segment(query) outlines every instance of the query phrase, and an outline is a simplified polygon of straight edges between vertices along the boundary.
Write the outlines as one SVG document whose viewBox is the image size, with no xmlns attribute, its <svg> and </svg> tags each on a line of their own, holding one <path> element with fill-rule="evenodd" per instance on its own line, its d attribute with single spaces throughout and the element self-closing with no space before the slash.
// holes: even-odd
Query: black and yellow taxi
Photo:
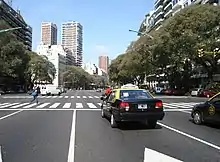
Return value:
<svg viewBox="0 0 220 162">
<path fill-rule="evenodd" d="M 163 119 L 165 114 L 164 113 L 163 104 L 161 100 L 154 98 L 151 94 L 151 93 L 144 89 L 139 89 L 138 87 L 130 85 L 127 85 L 120 87 L 122 88 L 112 90 L 112 92 L 108 98 L 109 99 L 104 99 L 104 97 L 101 97 L 101 100 L 103 100 L 103 103 L 101 107 L 101 116 L 104 118 L 109 118 L 110 120 L 111 127 L 115 128 L 116 127 L 122 122 L 131 121 L 143 122 L 147 122 L 148 126 L 151 128 L 155 128 L 156 125 L 158 120 L 162 120 Z"/>
<path fill-rule="evenodd" d="M 191 115 L 192 118 L 194 123 L 197 124 L 201 124 L 205 122 L 213 122 L 220 123 L 220 93 L 218 93 L 215 95 L 207 101 L 205 102 L 194 106 L 192 110 Z"/>
</svg>

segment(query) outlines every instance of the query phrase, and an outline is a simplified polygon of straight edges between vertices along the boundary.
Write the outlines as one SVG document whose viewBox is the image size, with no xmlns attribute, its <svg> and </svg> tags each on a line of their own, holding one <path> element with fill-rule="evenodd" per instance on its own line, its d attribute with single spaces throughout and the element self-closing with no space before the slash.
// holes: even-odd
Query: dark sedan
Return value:
<svg viewBox="0 0 220 162">
<path fill-rule="evenodd" d="M 197 105 L 193 107 L 191 115 L 192 119 L 193 117 L 193 122 L 196 124 L 201 124 L 205 122 L 215 122 L 220 123 L 220 93 L 217 94 L 207 101 L 203 103 Z"/>
<path fill-rule="evenodd" d="M 118 126 L 121 122 L 132 121 L 147 122 L 147 123 L 151 128 L 155 128 L 158 120 L 162 120 L 164 118 L 164 114 L 163 105 L 162 101 L 153 97 L 148 91 L 141 89 L 115 89 L 117 90 L 113 90 L 111 94 L 107 100 L 103 101 L 103 103 L 101 107 L 101 113 L 102 117 L 105 117 L 110 118 L 110 123 L 113 128 Z M 105 98 L 101 97 L 102 101 Z"/>
</svg>

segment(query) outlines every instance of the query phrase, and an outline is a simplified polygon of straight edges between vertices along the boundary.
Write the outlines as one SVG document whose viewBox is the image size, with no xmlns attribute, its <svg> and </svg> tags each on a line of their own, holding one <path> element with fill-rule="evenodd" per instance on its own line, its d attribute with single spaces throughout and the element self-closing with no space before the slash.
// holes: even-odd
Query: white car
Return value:
<svg viewBox="0 0 220 162">
<path fill-rule="evenodd" d="M 198 96 L 198 93 L 203 89 L 201 88 L 194 88 L 191 92 L 191 96 Z"/>
</svg>

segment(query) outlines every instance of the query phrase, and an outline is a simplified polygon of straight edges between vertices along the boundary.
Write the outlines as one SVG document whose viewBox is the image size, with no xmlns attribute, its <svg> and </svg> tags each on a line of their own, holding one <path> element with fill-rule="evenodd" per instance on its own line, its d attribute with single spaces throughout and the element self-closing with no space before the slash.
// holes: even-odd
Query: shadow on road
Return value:
<svg viewBox="0 0 220 162">
<path fill-rule="evenodd" d="M 124 130 L 149 130 L 160 129 L 163 128 L 159 125 L 156 125 L 156 128 L 153 129 L 151 128 L 147 125 L 142 123 L 136 122 L 128 122 L 124 123 L 120 124 L 120 125 L 119 129 Z"/>
<path fill-rule="evenodd" d="M 210 123 L 205 123 L 201 125 L 197 125 L 200 126 L 204 126 L 216 129 L 220 129 L 220 123 L 214 123 L 208 122 Z M 188 120 L 194 124 L 192 119 L 190 119 Z"/>
</svg>

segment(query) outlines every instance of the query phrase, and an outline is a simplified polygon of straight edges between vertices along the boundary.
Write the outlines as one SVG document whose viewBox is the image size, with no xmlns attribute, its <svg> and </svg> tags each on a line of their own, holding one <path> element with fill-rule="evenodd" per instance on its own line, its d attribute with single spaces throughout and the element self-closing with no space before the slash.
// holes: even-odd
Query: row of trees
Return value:
<svg viewBox="0 0 220 162">
<path fill-rule="evenodd" d="M 56 72 L 56 70 L 54 66 L 51 62 L 49 62 L 47 58 L 40 56 L 33 52 L 26 50 L 26 49 L 23 43 L 19 42 L 17 38 L 13 33 L 14 32 L 2 32 L 4 33 L 0 33 L 0 83 L 1 87 L 0 88 L 4 90 L 9 90 L 16 85 L 22 85 L 24 89 L 27 89 L 28 87 L 32 87 L 34 82 L 52 82 L 55 76 Z M 0 30 L 10 28 L 4 21 L 0 21 Z"/>
<path fill-rule="evenodd" d="M 91 75 L 85 71 L 85 70 L 80 67 L 73 66 L 69 66 L 65 72 L 63 74 L 63 79 L 66 87 L 71 88 L 77 88 L 90 89 L 94 87 L 105 87 L 108 83 L 108 81 L 106 77 L 97 75 Z"/>
<path fill-rule="evenodd" d="M 145 76 L 153 75 L 157 76 L 160 74 L 164 74 L 164 80 L 169 81 L 171 87 L 188 88 L 192 87 L 192 76 L 195 74 L 204 73 L 208 74 L 209 82 L 213 81 L 213 74 L 216 74 L 220 72 L 220 67 L 219 63 L 220 57 L 219 53 L 220 41 L 220 6 L 204 5 L 195 5 L 182 10 L 164 22 L 159 30 L 154 30 L 149 33 L 153 38 L 146 35 L 141 36 L 137 41 L 131 43 L 126 52 L 120 55 L 114 60 L 112 62 L 109 69 L 110 80 L 117 84 L 124 84 L 130 82 L 135 82 L 139 84 L 143 83 Z"/>
</svg>

